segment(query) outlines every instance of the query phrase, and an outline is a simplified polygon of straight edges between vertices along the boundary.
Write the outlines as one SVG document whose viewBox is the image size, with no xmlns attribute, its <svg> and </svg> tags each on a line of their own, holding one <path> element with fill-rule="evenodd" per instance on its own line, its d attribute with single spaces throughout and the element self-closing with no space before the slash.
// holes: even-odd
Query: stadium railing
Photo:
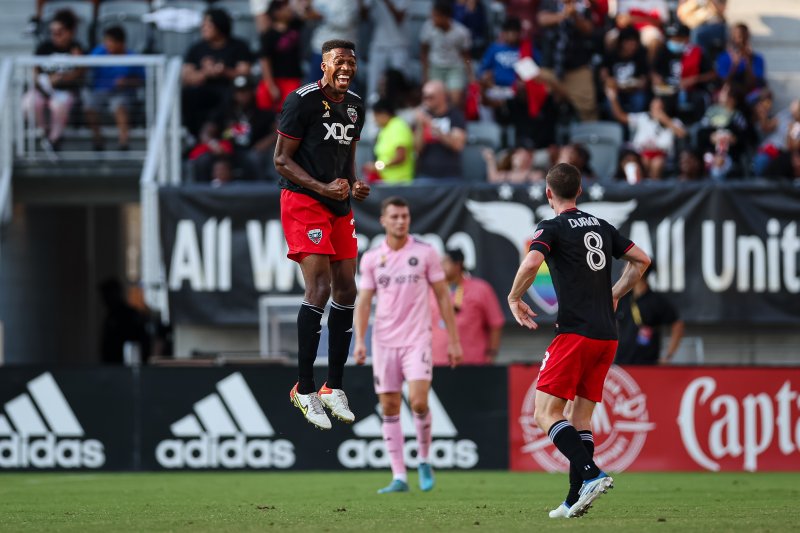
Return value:
<svg viewBox="0 0 800 533">
<path fill-rule="evenodd" d="M 13 167 L 13 152 L 12 145 L 13 133 L 10 120 L 4 118 L 0 123 L 0 226 L 8 221 L 11 214 L 11 179 Z M 11 116 L 11 91 L 13 67 L 12 59 L 4 59 L 0 64 L 0 116 L 5 117 Z"/>
<path fill-rule="evenodd" d="M 161 185 L 178 185 L 181 179 L 181 142 L 180 89 L 182 60 L 176 57 L 168 61 L 157 102 L 154 125 L 148 137 L 147 152 L 140 179 L 140 196 L 142 215 L 142 279 L 145 301 L 151 309 L 160 311 L 162 320 L 169 321 L 164 267 L 161 256 L 159 224 L 158 190 Z"/>
<path fill-rule="evenodd" d="M 38 146 L 44 135 L 43 126 L 36 123 L 33 106 L 26 112 L 21 104 L 25 93 L 37 86 L 36 68 L 56 69 L 61 68 L 87 68 L 87 77 L 92 75 L 92 67 L 117 67 L 121 66 L 140 67 L 144 68 L 144 78 L 141 87 L 137 88 L 130 110 L 130 150 L 104 150 L 98 153 L 93 145 L 91 131 L 84 119 L 83 106 L 84 89 L 90 87 L 84 78 L 82 87 L 77 87 L 78 97 L 70 112 L 70 118 L 63 136 L 62 146 L 57 153 L 57 161 L 84 161 L 88 160 L 141 161 L 145 157 L 144 142 L 153 126 L 155 118 L 156 94 L 162 83 L 167 58 L 163 56 L 143 55 L 111 56 L 31 56 L 14 58 L 14 70 L 11 100 L 17 103 L 11 116 L 16 137 L 16 159 L 27 162 L 54 161 L 52 154 L 48 154 Z M 116 137 L 116 127 L 105 126 L 112 122 L 108 109 L 100 110 L 103 137 Z"/>
</svg>

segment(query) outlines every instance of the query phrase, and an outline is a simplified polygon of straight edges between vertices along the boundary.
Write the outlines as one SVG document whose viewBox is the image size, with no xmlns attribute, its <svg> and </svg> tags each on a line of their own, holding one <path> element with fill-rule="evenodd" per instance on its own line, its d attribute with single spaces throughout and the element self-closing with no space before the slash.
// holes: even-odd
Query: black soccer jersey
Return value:
<svg viewBox="0 0 800 533">
<path fill-rule="evenodd" d="M 354 148 L 353 143 L 359 140 L 364 121 L 364 107 L 361 98 L 350 90 L 338 101 L 332 98 L 329 92 L 321 88 L 320 81 L 304 86 L 288 95 L 284 103 L 279 123 L 278 133 L 288 138 L 302 140 L 294 156 L 294 161 L 313 178 L 324 183 L 329 183 L 339 178 L 347 178 L 351 171 L 349 164 L 351 152 Z M 309 195 L 329 207 L 334 214 L 339 216 L 346 215 L 350 210 L 349 198 L 342 201 L 329 199 L 293 183 L 282 177 L 280 183 L 281 188 Z"/>
<path fill-rule="evenodd" d="M 623 236 L 608 222 L 572 207 L 552 219 L 542 221 L 537 228 L 530 249 L 541 252 L 545 257 L 553 282 L 559 305 L 555 334 L 572 333 L 599 340 L 617 340 L 617 333 L 612 298 L 611 268 L 612 258 L 619 258 L 633 246 L 632 242 Z"/>
</svg>

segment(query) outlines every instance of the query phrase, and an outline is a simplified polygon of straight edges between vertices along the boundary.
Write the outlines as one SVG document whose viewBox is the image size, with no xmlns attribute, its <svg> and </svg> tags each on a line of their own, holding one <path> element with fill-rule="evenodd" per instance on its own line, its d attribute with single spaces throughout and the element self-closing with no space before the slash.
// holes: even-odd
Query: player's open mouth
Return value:
<svg viewBox="0 0 800 533">
<path fill-rule="evenodd" d="M 350 77 L 348 76 L 340 75 L 336 77 L 337 82 L 338 82 L 342 84 L 349 84 L 350 82 Z"/>
</svg>

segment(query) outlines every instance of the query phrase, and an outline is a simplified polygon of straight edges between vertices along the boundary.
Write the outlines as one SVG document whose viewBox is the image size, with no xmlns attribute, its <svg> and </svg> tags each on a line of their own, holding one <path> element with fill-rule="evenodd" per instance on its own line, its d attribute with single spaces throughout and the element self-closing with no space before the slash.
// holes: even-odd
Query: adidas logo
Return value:
<svg viewBox="0 0 800 533">
<path fill-rule="evenodd" d="M 237 372 L 216 383 L 216 392 L 209 395 L 194 404 L 192 412 L 170 425 L 172 435 L 180 438 L 163 440 L 156 447 L 155 454 L 157 462 L 165 468 L 289 468 L 295 464 L 294 446 L 290 441 L 283 439 L 271 440 L 275 432 L 241 373 Z"/>
<path fill-rule="evenodd" d="M 472 468 L 478 463 L 479 457 L 477 445 L 474 441 L 466 439 L 457 440 L 458 431 L 432 387 L 429 393 L 428 403 L 431 414 L 431 431 L 433 439 L 430 451 L 430 461 L 433 466 L 439 468 L 458 468 L 467 469 Z M 382 438 L 382 419 L 379 403 L 375 413 L 354 424 L 352 428 L 355 435 L 361 439 L 348 439 L 340 445 L 337 455 L 340 462 L 345 468 L 388 468 L 390 464 Z M 416 438 L 416 430 L 408 397 L 408 384 L 403 384 L 403 398 L 400 414 L 400 422 L 404 437 L 409 440 L 404 447 L 405 461 L 408 466 L 414 468 L 418 463 L 416 456 L 417 447 Z"/>
<path fill-rule="evenodd" d="M 105 463 L 104 445 L 96 439 L 83 439 L 85 432 L 51 373 L 47 372 L 27 383 L 28 391 L 7 402 L 4 407 L 4 414 L 0 414 L 0 468 L 79 468 L 101 468 Z"/>
<path fill-rule="evenodd" d="M 325 111 L 325 112 L 322 116 L 322 118 L 330 118 L 330 113 L 329 111 Z"/>
</svg>

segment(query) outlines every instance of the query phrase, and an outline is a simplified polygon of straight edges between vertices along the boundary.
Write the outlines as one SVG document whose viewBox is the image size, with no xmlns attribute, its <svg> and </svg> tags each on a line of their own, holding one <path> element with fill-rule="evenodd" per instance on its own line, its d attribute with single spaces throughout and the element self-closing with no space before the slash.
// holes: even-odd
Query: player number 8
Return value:
<svg viewBox="0 0 800 533">
<path fill-rule="evenodd" d="M 587 249 L 587 254 L 586 256 L 588 267 L 594 271 L 602 270 L 606 265 L 606 258 L 602 249 L 603 243 L 602 238 L 597 232 L 589 231 L 584 236 L 584 242 Z"/>
</svg>

